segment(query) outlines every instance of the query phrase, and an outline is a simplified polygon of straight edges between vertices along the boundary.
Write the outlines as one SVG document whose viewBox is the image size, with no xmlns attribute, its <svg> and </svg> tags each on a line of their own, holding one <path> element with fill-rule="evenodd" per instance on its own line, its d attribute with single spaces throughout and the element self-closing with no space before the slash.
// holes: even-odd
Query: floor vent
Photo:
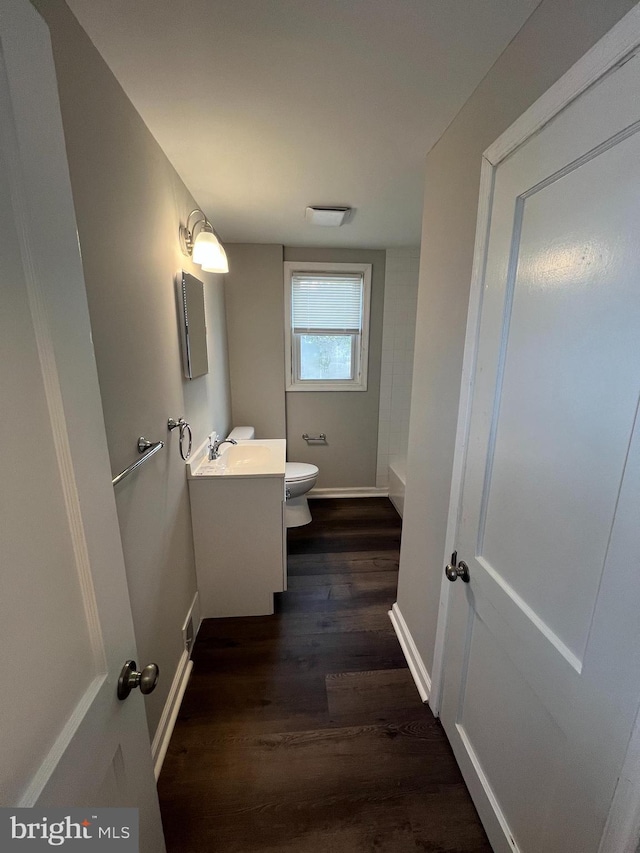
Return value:
<svg viewBox="0 0 640 853">
<path fill-rule="evenodd" d="M 190 656 L 195 639 L 195 631 L 193 619 L 191 613 L 183 629 L 183 638 L 185 649 Z"/>
</svg>

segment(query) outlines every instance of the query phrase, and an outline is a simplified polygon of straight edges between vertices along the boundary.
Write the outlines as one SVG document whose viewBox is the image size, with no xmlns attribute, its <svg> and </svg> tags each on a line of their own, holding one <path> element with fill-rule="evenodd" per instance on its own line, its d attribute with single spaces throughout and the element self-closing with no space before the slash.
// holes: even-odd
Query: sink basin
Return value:
<svg viewBox="0 0 640 853">
<path fill-rule="evenodd" d="M 272 466 L 274 455 L 270 447 L 252 442 L 252 444 L 240 445 L 230 445 L 225 448 L 218 461 L 225 466 L 226 470 L 233 473 L 239 473 L 244 470 L 255 469 L 262 469 Z"/>
<path fill-rule="evenodd" d="M 220 448 L 220 455 L 217 459 L 209 461 L 206 457 L 191 475 L 196 477 L 207 476 L 219 477 L 248 476 L 283 476 L 285 468 L 285 440 L 269 440 L 259 441 L 251 440 L 245 442 L 239 441 L 237 445 L 223 444 Z"/>
</svg>

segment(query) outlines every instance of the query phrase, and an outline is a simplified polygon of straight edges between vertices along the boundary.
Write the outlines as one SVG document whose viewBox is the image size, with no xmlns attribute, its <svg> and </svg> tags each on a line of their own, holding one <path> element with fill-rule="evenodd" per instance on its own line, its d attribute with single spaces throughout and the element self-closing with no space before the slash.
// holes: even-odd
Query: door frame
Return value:
<svg viewBox="0 0 640 853">
<path fill-rule="evenodd" d="M 624 63 L 629 54 L 640 48 L 640 3 L 638 3 L 483 153 L 476 229 L 455 444 L 443 566 L 449 561 L 450 554 L 456 550 L 464 473 L 466 460 L 482 304 L 484 275 L 488 245 L 492 200 L 497 168 L 503 161 L 584 92 L 617 66 Z M 615 793 L 600 849 L 602 853 L 635 853 L 640 827 L 640 717 L 635 724 L 622 774 Z M 442 573 L 429 704 L 434 714 L 439 717 L 441 710 L 446 659 L 445 645 L 450 603 L 451 584 Z M 506 829 L 506 824 L 499 808 L 485 782 L 483 774 L 479 772 L 479 777 L 500 824 Z"/>
</svg>

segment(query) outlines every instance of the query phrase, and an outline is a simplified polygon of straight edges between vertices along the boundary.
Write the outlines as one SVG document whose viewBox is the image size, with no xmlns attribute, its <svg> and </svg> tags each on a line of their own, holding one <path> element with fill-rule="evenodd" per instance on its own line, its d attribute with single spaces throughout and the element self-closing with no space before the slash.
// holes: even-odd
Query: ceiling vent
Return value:
<svg viewBox="0 0 640 853">
<path fill-rule="evenodd" d="M 347 222 L 352 209 L 348 207 L 326 207 L 307 207 L 305 213 L 305 219 L 312 224 L 322 226 L 330 226 L 334 227 L 343 225 Z"/>
</svg>

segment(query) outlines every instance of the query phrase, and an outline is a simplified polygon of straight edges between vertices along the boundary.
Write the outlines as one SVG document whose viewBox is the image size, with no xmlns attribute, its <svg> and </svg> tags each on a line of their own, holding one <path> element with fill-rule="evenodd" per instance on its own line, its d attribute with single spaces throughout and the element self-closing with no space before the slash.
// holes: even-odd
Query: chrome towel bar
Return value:
<svg viewBox="0 0 640 853">
<path fill-rule="evenodd" d="M 137 445 L 139 453 L 143 454 L 140 458 L 130 465 L 119 474 L 111 480 L 114 487 L 157 452 L 164 447 L 164 442 L 160 441 L 153 443 L 142 436 L 139 437 Z"/>
<path fill-rule="evenodd" d="M 312 442 L 326 442 L 326 433 L 321 433 L 316 436 L 312 436 L 306 433 L 302 434 L 303 441 Z"/>
</svg>

